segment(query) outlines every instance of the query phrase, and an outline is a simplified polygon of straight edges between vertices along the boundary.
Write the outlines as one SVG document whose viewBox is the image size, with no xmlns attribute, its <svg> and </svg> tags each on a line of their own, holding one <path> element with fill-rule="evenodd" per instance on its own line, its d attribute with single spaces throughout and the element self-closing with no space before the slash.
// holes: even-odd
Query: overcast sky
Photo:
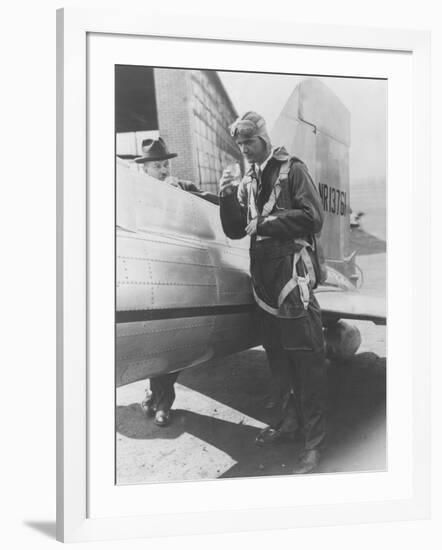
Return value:
<svg viewBox="0 0 442 550">
<path fill-rule="evenodd" d="M 361 179 L 384 179 L 386 167 L 386 119 L 387 85 L 386 81 L 362 79 L 318 77 L 331 88 L 349 110 L 351 114 L 351 132 L 350 169 L 351 180 L 354 184 Z M 292 75 L 275 75 L 246 73 L 218 72 L 239 114 L 249 110 L 256 110 L 265 118 L 270 132 L 278 116 L 295 87 L 304 77 Z"/>
</svg>

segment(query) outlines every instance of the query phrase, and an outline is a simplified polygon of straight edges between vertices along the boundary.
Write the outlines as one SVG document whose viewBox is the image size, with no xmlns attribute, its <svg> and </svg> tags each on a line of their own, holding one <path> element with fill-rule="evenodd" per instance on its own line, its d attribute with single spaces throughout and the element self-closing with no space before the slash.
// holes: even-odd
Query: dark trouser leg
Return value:
<svg viewBox="0 0 442 550">
<path fill-rule="evenodd" d="M 296 404 L 299 422 L 305 433 L 305 450 L 323 450 L 326 434 L 326 410 L 327 382 L 325 356 L 323 351 L 316 352 L 300 351 L 287 351 L 290 357 L 291 368 L 290 373 Z"/>
<path fill-rule="evenodd" d="M 266 352 L 268 364 L 271 375 L 269 386 L 269 398 L 278 409 L 285 406 L 284 405 L 290 390 L 290 381 L 288 375 L 288 367 L 289 365 L 286 353 L 283 349 L 268 348 Z"/>
<path fill-rule="evenodd" d="M 296 317 L 288 319 L 280 319 L 281 337 L 282 344 L 289 358 L 290 365 L 289 372 L 291 380 L 291 386 L 295 401 L 299 423 L 305 433 L 305 450 L 320 450 L 324 445 L 326 430 L 326 405 L 327 383 L 324 340 L 320 308 L 315 296 L 311 294 L 309 308 Z"/>
<path fill-rule="evenodd" d="M 305 315 L 288 319 L 279 319 L 267 314 L 262 314 L 263 341 L 267 354 L 272 375 L 278 382 L 283 399 L 275 421 L 272 425 L 278 432 L 294 435 L 300 428 L 305 434 L 305 450 L 320 450 L 324 446 L 326 430 L 326 404 L 327 384 L 323 334 L 320 309 L 313 295 L 310 306 Z M 272 435 L 271 440 L 275 439 Z"/>
<path fill-rule="evenodd" d="M 169 411 L 175 399 L 175 395 L 174 384 L 176 381 L 179 373 L 177 372 L 158 376 L 150 379 L 150 388 L 152 393 L 151 400 L 156 411 L 160 410 Z"/>
<path fill-rule="evenodd" d="M 282 346 L 278 319 L 271 315 L 261 310 L 261 326 L 263 346 L 266 352 L 268 364 L 271 375 L 269 387 L 269 396 L 274 403 L 275 407 L 274 414 L 274 420 L 271 427 L 277 428 L 282 422 L 282 412 L 285 408 L 290 390 L 290 380 L 288 376 L 288 357 Z"/>
</svg>

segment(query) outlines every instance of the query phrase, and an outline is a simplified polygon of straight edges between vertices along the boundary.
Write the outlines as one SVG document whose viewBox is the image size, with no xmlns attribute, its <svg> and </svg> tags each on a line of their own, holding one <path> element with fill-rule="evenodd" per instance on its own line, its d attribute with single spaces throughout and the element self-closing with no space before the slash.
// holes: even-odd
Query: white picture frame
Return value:
<svg viewBox="0 0 442 550">
<path fill-rule="evenodd" d="M 286 19 L 271 27 L 264 20 L 255 20 L 253 26 L 239 19 L 190 18 L 158 16 L 151 20 L 146 15 L 117 11 L 68 8 L 57 12 L 58 121 L 57 182 L 58 287 L 57 328 L 57 539 L 65 542 L 169 535 L 253 530 L 291 527 L 426 518 L 429 514 L 429 283 L 429 33 L 418 31 L 381 30 L 313 25 L 299 25 Z M 419 357 L 415 348 L 411 357 L 410 404 L 405 416 L 412 423 L 410 452 L 409 489 L 407 496 L 375 499 L 357 502 L 336 502 L 284 505 L 277 509 L 266 506 L 250 508 L 233 503 L 221 510 L 184 509 L 167 513 L 139 514 L 132 510 L 118 515 L 104 513 L 91 516 L 89 495 L 94 461 L 89 452 L 89 413 L 96 404 L 91 400 L 90 341 L 88 333 L 90 286 L 88 237 L 96 213 L 90 204 L 87 149 L 88 131 L 88 37 L 96 34 L 120 36 L 129 41 L 131 37 L 183 39 L 195 41 L 217 41 L 220 45 L 251 44 L 259 43 L 275 49 L 280 45 L 289 48 L 307 47 L 345 51 L 403 54 L 410 56 L 412 71 L 409 90 L 412 110 L 412 161 L 411 188 L 402 191 L 414 205 L 413 215 L 420 232 L 412 232 L 411 257 L 419 257 L 419 266 L 412 262 L 410 307 L 413 339 L 419 339 Z M 238 484 L 247 482 L 238 480 L 233 490 L 240 491 Z M 396 206 L 389 203 L 389 212 Z M 167 491 L 175 490 L 169 483 Z"/>
</svg>

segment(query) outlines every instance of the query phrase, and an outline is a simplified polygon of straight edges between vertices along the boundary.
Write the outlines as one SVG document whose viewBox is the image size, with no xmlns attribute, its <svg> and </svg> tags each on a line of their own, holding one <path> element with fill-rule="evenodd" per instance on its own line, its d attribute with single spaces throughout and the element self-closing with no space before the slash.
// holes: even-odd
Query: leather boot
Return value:
<svg viewBox="0 0 442 550">
<path fill-rule="evenodd" d="M 154 422 L 156 426 L 163 427 L 168 426 L 170 423 L 170 411 L 168 410 L 157 410 L 155 414 Z"/>
<path fill-rule="evenodd" d="M 155 415 L 156 411 L 156 407 L 151 397 L 147 397 L 141 404 L 141 407 L 143 411 L 146 415 L 151 417 Z"/>
<path fill-rule="evenodd" d="M 319 464 L 320 458 L 320 454 L 318 450 L 305 450 L 300 453 L 298 463 L 294 469 L 292 473 L 297 475 L 310 473 L 314 472 L 317 468 Z"/>
<path fill-rule="evenodd" d="M 264 446 L 279 443 L 295 442 L 301 440 L 303 437 L 301 430 L 295 431 L 284 431 L 280 429 L 277 429 L 270 427 L 263 429 L 256 437 L 254 443 L 260 446 Z"/>
</svg>

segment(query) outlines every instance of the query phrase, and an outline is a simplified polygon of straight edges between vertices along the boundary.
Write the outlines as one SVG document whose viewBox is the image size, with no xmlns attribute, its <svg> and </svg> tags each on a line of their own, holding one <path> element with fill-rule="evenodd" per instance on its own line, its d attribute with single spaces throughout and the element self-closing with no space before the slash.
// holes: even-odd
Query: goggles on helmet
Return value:
<svg viewBox="0 0 442 550">
<path fill-rule="evenodd" d="M 258 121 L 256 124 L 254 121 L 247 119 L 237 119 L 230 127 L 231 136 L 235 138 L 239 135 L 244 138 L 248 139 L 253 137 L 259 135 L 260 129 L 264 123 L 263 121 Z"/>
</svg>

